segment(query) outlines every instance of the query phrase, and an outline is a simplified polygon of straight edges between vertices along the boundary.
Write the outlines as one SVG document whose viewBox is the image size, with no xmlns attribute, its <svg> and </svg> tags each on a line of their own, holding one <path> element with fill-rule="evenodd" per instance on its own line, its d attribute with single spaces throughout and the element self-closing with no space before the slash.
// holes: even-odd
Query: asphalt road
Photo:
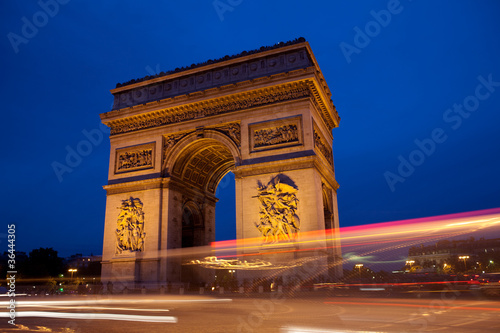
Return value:
<svg viewBox="0 0 500 333">
<path fill-rule="evenodd" d="M 84 296 L 44 298 L 18 298 L 16 304 L 16 327 L 8 324 L 7 312 L 0 312 L 0 332 L 43 332 L 66 333 L 103 332 L 267 332 L 454 332 L 500 332 L 500 299 L 491 299 L 480 297 L 458 297 L 451 293 L 440 293 L 416 297 L 412 295 L 396 297 L 358 297 L 361 295 L 339 296 L 329 296 L 316 292 L 293 297 L 276 293 L 246 296 L 240 295 L 207 296 L 189 295 L 175 296 L 127 295 L 110 297 L 104 296 Z M 2 308 L 6 309 L 6 302 L 2 301 Z"/>
</svg>

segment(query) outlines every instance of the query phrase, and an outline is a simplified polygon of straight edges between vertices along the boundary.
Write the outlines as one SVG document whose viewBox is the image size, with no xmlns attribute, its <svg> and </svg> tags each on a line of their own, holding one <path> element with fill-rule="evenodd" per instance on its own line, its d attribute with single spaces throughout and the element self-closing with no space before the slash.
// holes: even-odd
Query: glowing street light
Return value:
<svg viewBox="0 0 500 333">
<path fill-rule="evenodd" d="M 78 271 L 76 270 L 78 269 L 68 269 L 68 272 L 72 273 L 71 274 L 71 283 L 73 280 L 73 273 Z"/>
<path fill-rule="evenodd" d="M 465 271 L 467 269 L 466 264 L 466 260 L 469 259 L 469 256 L 459 256 L 459 259 L 464 260 Z"/>
<path fill-rule="evenodd" d="M 361 279 L 361 268 L 365 265 L 361 264 L 356 264 L 355 267 L 359 269 L 359 274 Z"/>
</svg>

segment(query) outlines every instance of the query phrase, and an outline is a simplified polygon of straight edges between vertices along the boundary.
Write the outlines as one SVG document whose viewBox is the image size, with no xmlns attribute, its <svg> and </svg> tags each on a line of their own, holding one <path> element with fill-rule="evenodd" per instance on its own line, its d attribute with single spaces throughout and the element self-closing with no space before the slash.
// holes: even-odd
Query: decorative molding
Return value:
<svg viewBox="0 0 500 333">
<path fill-rule="evenodd" d="M 117 222 L 117 228 L 115 232 L 116 236 L 116 247 L 115 254 L 118 255 L 144 251 L 144 243 L 146 234 L 144 231 L 144 219 L 143 204 L 139 198 L 130 197 L 129 199 L 123 200 L 121 206 L 116 208 L 121 209 Z"/>
<path fill-rule="evenodd" d="M 222 114 L 275 103 L 293 100 L 311 96 L 308 85 L 304 83 L 297 83 L 293 84 L 287 84 L 282 86 L 269 88 L 258 93 L 248 94 L 241 94 L 238 96 L 234 96 L 229 99 L 226 97 L 200 103 L 196 103 L 185 105 L 141 115 L 115 121 L 111 121 L 107 124 L 111 129 L 111 135 L 119 134 L 171 124 Z"/>
<path fill-rule="evenodd" d="M 319 112 L 323 120 L 330 131 L 338 125 L 340 118 L 333 103 L 331 99 L 327 100 L 328 107 L 325 103 L 321 96 L 319 87 L 315 83 L 315 81 L 307 81 L 310 89 L 312 98 L 310 99 Z M 323 85 L 323 89 L 329 91 L 327 87 Z M 332 113 L 330 113 L 330 108 L 332 109 Z"/>
<path fill-rule="evenodd" d="M 258 187 L 258 195 L 256 196 L 260 202 L 260 223 L 255 223 L 256 228 L 258 229 L 264 239 L 264 243 L 275 243 L 281 241 L 291 241 L 295 239 L 300 228 L 300 220 L 296 213 L 298 200 L 296 194 L 298 190 L 294 182 L 289 178 L 282 174 L 275 175 L 267 185 L 264 185 L 259 182 Z"/>
<path fill-rule="evenodd" d="M 155 143 L 149 143 L 130 147 L 122 148 L 116 150 L 115 165 L 115 174 L 127 172 L 137 171 L 141 170 L 154 168 L 155 152 Z"/>
<path fill-rule="evenodd" d="M 314 131 L 314 144 L 321 154 L 325 157 L 329 164 L 333 166 L 333 154 L 331 146 L 326 144 L 321 136 L 315 128 Z"/>
<path fill-rule="evenodd" d="M 253 152 L 299 145 L 303 144 L 302 121 L 301 116 L 283 118 L 265 122 L 250 124 L 249 129 L 250 141 L 249 139 L 250 151 Z"/>
</svg>

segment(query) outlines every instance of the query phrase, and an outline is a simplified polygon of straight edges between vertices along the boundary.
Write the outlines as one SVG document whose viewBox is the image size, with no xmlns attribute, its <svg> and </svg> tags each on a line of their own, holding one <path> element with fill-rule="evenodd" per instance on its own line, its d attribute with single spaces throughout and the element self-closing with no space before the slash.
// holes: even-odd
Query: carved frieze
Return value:
<svg viewBox="0 0 500 333">
<path fill-rule="evenodd" d="M 250 126 L 250 151 L 259 151 L 269 149 L 278 148 L 302 144 L 302 134 L 301 117 L 296 117 L 279 119 L 268 122 L 252 124 Z"/>
<path fill-rule="evenodd" d="M 260 202 L 260 222 L 254 224 L 264 239 L 265 243 L 284 241 L 293 241 L 300 229 L 300 220 L 297 214 L 297 206 L 298 202 L 297 193 L 298 189 L 290 178 L 282 174 L 278 174 L 277 176 L 273 177 L 267 185 L 258 184 L 258 195 L 256 196 Z"/>
<path fill-rule="evenodd" d="M 314 133 L 314 142 L 315 146 L 333 167 L 333 155 L 332 148 L 324 142 L 324 141 L 321 136 L 315 128 Z"/>
<path fill-rule="evenodd" d="M 284 143 L 298 142 L 299 135 L 297 125 L 291 124 L 277 127 L 265 128 L 266 129 L 255 130 L 253 134 L 254 136 L 254 148 L 258 148 L 263 147 Z"/>
<path fill-rule="evenodd" d="M 287 89 L 276 89 L 266 94 L 262 94 L 246 98 L 225 101 L 221 100 L 217 103 L 205 104 L 194 104 L 181 107 L 176 107 L 164 112 L 159 116 L 154 116 L 144 119 L 144 115 L 140 118 L 133 118 L 124 123 L 110 123 L 111 131 L 111 135 L 119 134 L 149 128 L 171 124 L 205 117 L 212 116 L 264 105 L 306 97 L 310 96 L 309 88 L 305 85 L 299 85 L 295 87 Z"/>
<path fill-rule="evenodd" d="M 131 147 L 121 148 L 116 150 L 115 165 L 115 173 L 119 173 L 143 170 L 144 169 L 154 168 L 155 143 L 149 143 L 145 144 Z"/>
<path fill-rule="evenodd" d="M 139 252 L 144 250 L 144 245 L 146 233 L 144 231 L 144 219 L 143 204 L 139 198 L 130 197 L 129 199 L 123 200 L 121 206 L 116 208 L 121 209 L 117 222 L 117 227 L 115 232 L 116 236 L 116 247 L 115 254 L 121 254 L 124 252 Z"/>
</svg>

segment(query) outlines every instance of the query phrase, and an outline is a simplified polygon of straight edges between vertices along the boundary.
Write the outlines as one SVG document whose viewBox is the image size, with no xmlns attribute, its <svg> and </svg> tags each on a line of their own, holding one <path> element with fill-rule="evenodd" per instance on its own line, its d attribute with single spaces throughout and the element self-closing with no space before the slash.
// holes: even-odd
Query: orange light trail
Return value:
<svg viewBox="0 0 500 333">
<path fill-rule="evenodd" d="M 328 235 L 335 235 L 335 230 L 330 229 L 326 230 L 303 232 L 299 234 L 300 240 L 287 243 L 279 242 L 272 244 L 262 244 L 262 237 L 212 242 L 211 246 L 214 251 L 221 252 L 261 249 L 263 245 L 268 249 L 276 248 L 276 251 L 265 253 L 284 253 L 336 247 L 339 246 L 326 246 L 324 242 L 342 243 L 342 247 L 369 245 L 412 240 L 438 239 L 442 237 L 450 237 L 472 232 L 500 224 L 500 208 L 491 209 L 469 212 L 413 219 L 340 228 L 339 232 L 340 236 L 334 237 Z M 285 245 L 312 244 L 319 244 L 307 249 L 277 249 Z M 365 243 L 348 244 L 351 240 L 367 239 Z M 252 255 L 259 255 L 259 253 L 240 253 L 235 256 Z"/>
</svg>

